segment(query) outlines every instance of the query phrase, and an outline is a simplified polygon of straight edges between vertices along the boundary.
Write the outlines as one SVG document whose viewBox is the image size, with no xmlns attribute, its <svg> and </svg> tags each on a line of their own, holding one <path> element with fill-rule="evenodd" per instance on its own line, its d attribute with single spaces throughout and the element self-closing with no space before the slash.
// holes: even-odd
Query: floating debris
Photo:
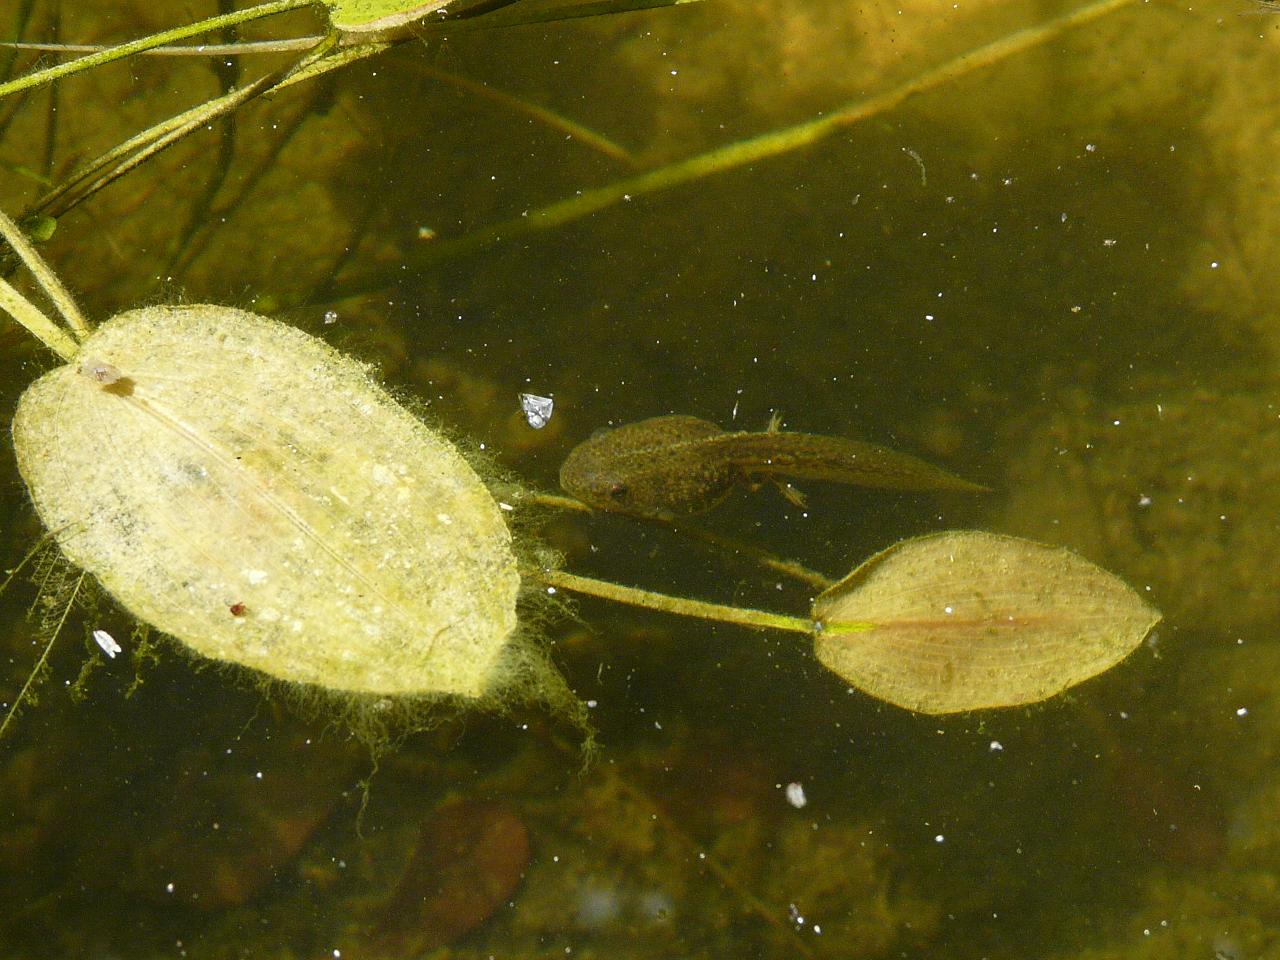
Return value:
<svg viewBox="0 0 1280 960">
<path fill-rule="evenodd" d="M 109 658 L 114 658 L 118 654 L 122 652 L 122 648 L 109 632 L 102 629 L 96 629 L 92 631 L 92 638 L 102 650 Z"/>
<path fill-rule="evenodd" d="M 530 427 L 534 429 L 543 429 L 548 423 L 553 413 L 554 403 L 553 398 L 526 393 L 520 394 L 521 408 Z"/>
</svg>

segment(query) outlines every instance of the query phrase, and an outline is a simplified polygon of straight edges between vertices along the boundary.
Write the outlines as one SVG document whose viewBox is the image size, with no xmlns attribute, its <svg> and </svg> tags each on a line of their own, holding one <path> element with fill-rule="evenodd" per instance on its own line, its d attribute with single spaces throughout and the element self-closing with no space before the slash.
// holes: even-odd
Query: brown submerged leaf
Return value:
<svg viewBox="0 0 1280 960">
<path fill-rule="evenodd" d="M 817 598 L 813 608 L 816 656 L 826 667 L 865 692 L 907 709 L 934 714 L 1019 705 L 1046 699 L 1115 665 L 1139 645 L 1161 616 L 1124 582 L 1068 550 L 1008 536 L 975 531 L 953 531 L 906 541 L 875 555 Z"/>
<path fill-rule="evenodd" d="M 523 822 L 509 806 L 493 801 L 455 799 L 443 804 L 424 821 L 417 846 L 374 935 L 371 945 L 383 955 L 393 957 L 417 956 L 451 943 L 485 923 L 516 892 L 530 859 L 529 835 Z"/>
</svg>

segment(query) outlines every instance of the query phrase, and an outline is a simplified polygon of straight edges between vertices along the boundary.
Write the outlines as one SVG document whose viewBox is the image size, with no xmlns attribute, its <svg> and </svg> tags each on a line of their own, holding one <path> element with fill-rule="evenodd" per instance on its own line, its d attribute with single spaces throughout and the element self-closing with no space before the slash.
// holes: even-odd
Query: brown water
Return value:
<svg viewBox="0 0 1280 960">
<path fill-rule="evenodd" d="M 674 412 L 757 431 L 780 409 L 789 429 L 851 437 L 913 452 L 996 489 L 980 499 L 810 485 L 804 510 L 769 491 L 731 496 L 707 524 L 835 575 L 901 536 L 975 526 L 1072 545 L 1148 594 L 1167 616 L 1154 642 L 1113 671 L 1042 707 L 935 720 L 910 715 L 844 689 L 798 642 L 582 601 L 579 620 L 548 624 L 555 659 L 597 722 L 603 753 L 581 776 L 575 737 L 536 711 L 445 720 L 383 755 L 359 820 L 369 755 L 336 724 L 159 644 L 156 660 L 135 663 L 132 625 L 106 601 L 72 610 L 35 704 L 0 744 L 0 953 L 8 957 L 405 957 L 448 946 L 457 957 L 815 957 L 1256 956 L 1278 947 L 1269 890 L 1280 867 L 1274 812 L 1280 785 L 1277 360 L 1280 337 L 1279 16 L 1242 0 L 1202 6 L 1138 4 L 904 103 L 809 146 L 624 201 L 564 225 L 461 251 L 446 243 L 662 164 L 812 119 L 1068 9 L 1059 3 L 706 4 L 415 42 L 240 112 L 230 133 L 214 129 L 175 147 L 65 215 L 46 253 L 95 318 L 147 300 L 215 301 L 273 311 L 382 366 L 387 380 L 531 484 L 553 489 L 562 457 L 596 428 Z M 51 177 L 221 88 L 208 61 L 144 59 L 62 83 L 53 114 L 46 92 L 0 103 L 0 205 L 21 213 Z M 553 518 L 541 532 L 575 571 L 701 597 L 799 613 L 807 590 L 623 516 Z M 0 600 L 0 703 L 8 704 L 41 653 L 35 586 L 23 577 Z M 60 37 L 69 42 L 127 38 L 215 8 L 139 1 L 99 12 L 64 3 Z M 0 459 L 0 559 L 11 567 L 39 535 L 5 444 Z M 608 135 L 630 159 L 438 78 L 439 70 L 495 87 Z M 0 400 L 5 412 L 50 359 L 3 322 Z M 548 428 L 532 431 L 518 410 L 521 391 L 556 397 Z M 254 36 L 315 30 L 316 19 L 301 15 L 245 31 Z M 26 36 L 49 38 L 52 4 L 37 0 Z M 90 630 L 108 629 L 126 654 L 103 661 Z M 239 67 L 247 79 L 279 60 L 253 58 Z"/>
</svg>

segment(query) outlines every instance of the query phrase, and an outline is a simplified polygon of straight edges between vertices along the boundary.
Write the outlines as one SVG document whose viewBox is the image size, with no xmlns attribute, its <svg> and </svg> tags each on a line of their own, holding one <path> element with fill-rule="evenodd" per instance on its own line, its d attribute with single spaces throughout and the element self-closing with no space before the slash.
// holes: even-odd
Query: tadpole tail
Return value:
<svg viewBox="0 0 1280 960">
<path fill-rule="evenodd" d="M 989 487 L 968 480 L 912 455 L 877 445 L 839 437 L 799 433 L 727 433 L 718 442 L 724 445 L 721 454 L 749 475 L 810 479 L 877 488 L 917 491 L 946 490 L 977 493 L 991 491 Z"/>
</svg>

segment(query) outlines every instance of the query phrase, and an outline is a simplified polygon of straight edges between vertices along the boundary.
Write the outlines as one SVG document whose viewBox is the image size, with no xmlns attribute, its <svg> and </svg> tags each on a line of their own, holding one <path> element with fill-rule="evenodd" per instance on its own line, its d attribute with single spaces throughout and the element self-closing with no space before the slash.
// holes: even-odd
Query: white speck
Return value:
<svg viewBox="0 0 1280 960">
<path fill-rule="evenodd" d="M 940 834 L 934 836 L 934 841 L 937 843 L 943 843 L 945 839 L 944 835 Z"/>
<path fill-rule="evenodd" d="M 438 513 L 435 518 L 443 525 L 448 526 L 452 524 L 452 516 L 446 513 Z"/>
<path fill-rule="evenodd" d="M 257 771 L 255 774 L 255 778 L 259 780 L 263 779 L 263 775 L 262 771 Z"/>
<path fill-rule="evenodd" d="M 954 609 L 952 605 L 944 606 L 944 613 L 950 615 L 954 613 Z"/>
<path fill-rule="evenodd" d="M 546 426 L 552 416 L 554 405 L 553 398 L 540 396 L 528 393 L 521 393 L 519 397 L 522 410 L 530 427 L 534 429 L 541 429 Z"/>
<path fill-rule="evenodd" d="M 254 586 L 259 585 L 266 580 L 268 575 L 266 571 L 255 569 L 244 570 L 244 575 L 249 584 Z"/>
<path fill-rule="evenodd" d="M 595 709 L 598 705 L 598 701 L 594 699 L 590 699 L 586 701 L 586 706 L 590 709 Z"/>
<path fill-rule="evenodd" d="M 515 509 L 511 504 L 504 502 L 499 501 L 499 505 L 500 509 L 507 512 L 511 512 Z"/>
<path fill-rule="evenodd" d="M 324 324 L 329 325 L 336 324 L 339 318 L 339 313 L 335 310 L 329 310 L 324 313 L 323 318 Z"/>
<path fill-rule="evenodd" d="M 989 745 L 989 752 L 1000 752 L 1004 750 L 1002 743 L 996 740 L 992 740 Z"/>
<path fill-rule="evenodd" d="M 787 801 L 796 809 L 801 809 L 807 805 L 807 798 L 802 784 L 798 782 L 789 782 L 785 788 L 785 793 Z"/>
<path fill-rule="evenodd" d="M 1218 261 L 1211 261 L 1210 266 L 1211 269 L 1218 269 L 1220 265 Z"/>
<path fill-rule="evenodd" d="M 1088 143 L 1085 147 L 1086 152 L 1092 153 L 1096 151 L 1097 147 L 1096 144 Z"/>
<path fill-rule="evenodd" d="M 122 648 L 107 631 L 100 629 L 95 629 L 92 633 L 93 638 L 97 644 L 109 658 L 114 658 L 118 653 L 122 652 Z"/>
<path fill-rule="evenodd" d="M 1150 507 L 1153 501 L 1151 497 L 1147 495 L 1140 495 L 1138 502 L 1139 507 Z"/>
<path fill-rule="evenodd" d="M 171 894 L 175 891 L 175 886 L 173 882 L 167 883 L 165 888 L 166 892 Z"/>
<path fill-rule="evenodd" d="M 1237 717 L 1243 717 L 1247 716 L 1248 712 L 1248 707 L 1239 707 L 1235 712 Z"/>
<path fill-rule="evenodd" d="M 1104 247 L 1114 247 L 1118 241 L 1114 239 L 1104 239 L 1103 242 Z"/>
</svg>

